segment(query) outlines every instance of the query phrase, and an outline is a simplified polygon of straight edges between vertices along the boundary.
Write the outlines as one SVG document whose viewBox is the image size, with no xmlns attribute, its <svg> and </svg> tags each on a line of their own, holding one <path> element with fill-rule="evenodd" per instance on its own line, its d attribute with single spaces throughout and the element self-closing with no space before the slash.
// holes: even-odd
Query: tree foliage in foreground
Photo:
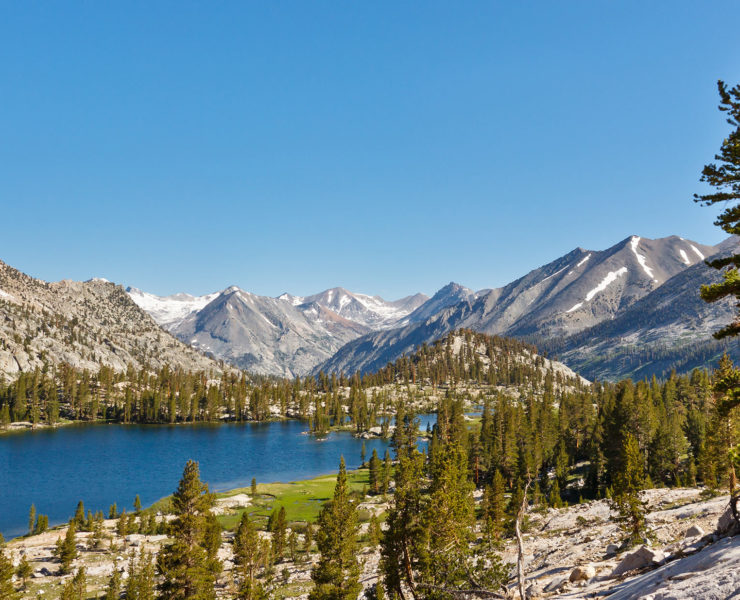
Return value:
<svg viewBox="0 0 740 600">
<path fill-rule="evenodd" d="M 427 462 L 415 446 L 417 421 L 407 413 L 397 427 L 394 443 L 398 464 L 396 471 L 396 487 L 388 517 L 388 529 L 383 538 L 381 553 L 381 567 L 388 596 L 404 598 L 409 594 L 416 599 L 449 600 L 459 597 L 489 597 L 499 592 L 508 575 L 492 545 L 487 540 L 477 540 L 475 507 L 472 494 L 475 486 L 470 477 L 469 459 L 464 442 L 468 435 L 461 411 L 449 405 L 441 407 Z"/>
<path fill-rule="evenodd" d="M 642 457 L 635 437 L 627 433 L 622 450 L 622 469 L 615 478 L 614 486 L 615 490 L 614 503 L 619 513 L 618 520 L 621 524 L 622 528 L 628 535 L 629 544 L 636 544 L 644 537 L 646 530 L 646 509 L 645 504 L 640 497 L 640 491 L 644 488 L 645 480 Z"/>
<path fill-rule="evenodd" d="M 714 223 L 724 231 L 733 235 L 740 235 L 740 167 L 740 84 L 730 88 L 720 79 L 718 86 L 720 99 L 719 110 L 727 114 L 727 122 L 733 129 L 723 141 L 718 154 L 714 157 L 717 162 L 705 165 L 702 172 L 701 181 L 713 187 L 715 191 L 705 194 L 694 194 L 695 201 L 707 206 L 722 203 L 725 207 Z M 740 306 L 740 254 L 735 253 L 709 262 L 711 266 L 717 269 L 725 269 L 722 282 L 701 287 L 701 297 L 708 302 L 714 302 L 728 296 L 734 296 Z M 715 333 L 715 337 L 720 338 L 740 335 L 740 310 L 733 321 Z"/>
<path fill-rule="evenodd" d="M 176 517 L 171 524 L 172 543 L 163 549 L 158 556 L 157 567 L 164 580 L 161 586 L 161 599 L 166 600 L 214 600 L 216 596 L 214 586 L 217 577 L 221 570 L 221 565 L 216 556 L 218 546 L 214 547 L 209 541 L 208 533 L 214 518 L 210 511 L 214 502 L 213 496 L 209 493 L 207 485 L 200 480 L 198 463 L 188 460 L 178 487 L 173 496 L 173 511 Z"/>
<path fill-rule="evenodd" d="M 355 505 L 350 499 L 344 458 L 341 457 L 333 498 L 324 505 L 319 515 L 316 541 L 320 556 L 318 564 L 312 570 L 311 577 L 315 585 L 309 596 L 309 600 L 355 600 L 362 588 L 359 582 L 359 566 L 356 554 L 358 525 Z"/>
</svg>

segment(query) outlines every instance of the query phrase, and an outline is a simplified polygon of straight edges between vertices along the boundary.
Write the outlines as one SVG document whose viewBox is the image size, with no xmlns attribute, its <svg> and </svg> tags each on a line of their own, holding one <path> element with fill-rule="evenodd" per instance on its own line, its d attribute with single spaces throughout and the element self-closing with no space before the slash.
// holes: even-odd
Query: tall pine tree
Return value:
<svg viewBox="0 0 740 600">
<path fill-rule="evenodd" d="M 326 503 L 322 508 L 318 521 L 319 528 L 316 537 L 317 544 L 320 554 L 319 562 L 312 571 L 311 576 L 315 586 L 309 595 L 309 600 L 355 600 L 362 588 L 359 582 L 359 566 L 356 555 L 358 526 L 357 521 L 356 508 L 350 499 L 344 460 L 342 456 L 340 463 L 333 499 Z"/>
<path fill-rule="evenodd" d="M 214 600 L 216 596 L 214 588 L 216 577 L 220 572 L 220 563 L 209 556 L 206 537 L 210 510 L 213 505 L 213 496 L 209 493 L 207 485 L 200 480 L 198 463 L 188 460 L 178 487 L 173 496 L 173 507 L 176 517 L 170 525 L 173 542 L 158 555 L 157 566 L 164 579 L 161 588 L 161 600 Z"/>
</svg>

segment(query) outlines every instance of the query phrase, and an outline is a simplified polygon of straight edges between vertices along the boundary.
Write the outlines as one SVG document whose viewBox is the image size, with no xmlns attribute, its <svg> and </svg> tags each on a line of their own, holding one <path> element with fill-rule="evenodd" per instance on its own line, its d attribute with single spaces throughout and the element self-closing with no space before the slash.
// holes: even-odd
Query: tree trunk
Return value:
<svg viewBox="0 0 740 600">
<path fill-rule="evenodd" d="M 523 540 L 521 526 L 527 507 L 527 493 L 532 481 L 530 476 L 524 489 L 522 503 L 515 522 L 515 531 L 517 540 L 518 552 L 517 562 L 518 578 L 518 587 L 521 600 L 526 600 L 524 564 Z"/>
</svg>

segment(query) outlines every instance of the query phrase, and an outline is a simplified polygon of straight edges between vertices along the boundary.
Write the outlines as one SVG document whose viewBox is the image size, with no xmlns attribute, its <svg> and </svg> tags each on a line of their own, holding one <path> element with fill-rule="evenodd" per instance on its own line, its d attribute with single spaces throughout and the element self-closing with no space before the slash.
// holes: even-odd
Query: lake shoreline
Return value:
<svg viewBox="0 0 740 600">
<path fill-rule="evenodd" d="M 290 482 L 303 481 L 336 471 L 340 455 L 344 456 L 349 470 L 360 466 L 361 448 L 365 444 L 367 461 L 375 448 L 382 458 L 390 440 L 376 437 L 369 439 L 357 438 L 353 430 L 331 431 L 323 442 L 306 433 L 309 425 L 304 421 L 282 419 L 278 421 L 260 422 L 195 423 L 195 427 L 178 427 L 129 424 L 125 427 L 105 427 L 112 423 L 99 422 L 70 423 L 65 426 L 15 430 L 0 436 L 0 464 L 6 465 L 0 490 L 0 533 L 9 538 L 24 534 L 27 529 L 28 512 L 32 503 L 38 513 L 48 515 L 51 526 L 65 523 L 72 515 L 78 502 L 82 500 L 87 509 L 107 513 L 112 504 L 131 510 L 134 497 L 139 494 L 142 504 L 148 506 L 174 492 L 186 461 L 192 459 L 200 463 L 203 480 L 220 494 L 248 486 L 253 476 L 260 482 Z"/>
</svg>

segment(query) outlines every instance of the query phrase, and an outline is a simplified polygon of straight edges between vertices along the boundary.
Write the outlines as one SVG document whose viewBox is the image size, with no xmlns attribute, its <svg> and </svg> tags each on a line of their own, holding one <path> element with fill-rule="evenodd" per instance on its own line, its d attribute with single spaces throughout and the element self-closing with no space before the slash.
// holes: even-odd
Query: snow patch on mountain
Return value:
<svg viewBox="0 0 740 600">
<path fill-rule="evenodd" d="M 599 284 L 599 285 L 594 288 L 588 292 L 585 298 L 587 302 L 591 300 L 594 296 L 600 292 L 604 291 L 607 287 L 619 277 L 627 273 L 628 271 L 626 267 L 622 267 L 616 271 L 610 271 Z"/>
<path fill-rule="evenodd" d="M 384 329 L 394 326 L 402 319 L 407 316 L 427 300 L 426 296 L 420 295 L 412 296 L 394 301 L 386 301 L 382 297 L 352 292 L 340 287 L 336 287 L 307 297 L 295 297 L 285 293 L 277 299 L 293 302 L 297 307 L 303 304 L 315 303 L 329 310 L 346 319 L 372 329 Z"/>
<path fill-rule="evenodd" d="M 304 299 L 298 296 L 294 296 L 288 293 L 284 293 L 277 297 L 280 300 L 285 301 L 291 303 L 294 307 L 304 303 Z"/>
<path fill-rule="evenodd" d="M 576 267 L 579 267 L 586 263 L 591 257 L 593 255 L 589 254 L 587 256 L 577 263 Z"/>
<path fill-rule="evenodd" d="M 700 260 L 704 260 L 705 258 L 705 256 L 700 251 L 697 247 L 692 244 L 690 246 L 700 259 Z"/>
<path fill-rule="evenodd" d="M 679 249 L 679 252 L 683 261 L 686 265 L 690 265 L 692 264 L 687 255 L 684 249 Z"/>
<path fill-rule="evenodd" d="M 640 265 L 644 271 L 648 276 L 656 282 L 658 281 L 654 276 L 652 268 L 648 267 L 647 263 L 647 259 L 645 255 L 639 253 L 638 248 L 639 242 L 641 238 L 638 236 L 633 236 L 631 240 L 631 250 L 635 255 Z"/>
<path fill-rule="evenodd" d="M 138 306 L 151 315 L 155 322 L 166 329 L 180 322 L 190 314 L 203 308 L 218 296 L 220 292 L 199 296 L 195 296 L 185 293 L 180 293 L 165 297 L 157 296 L 129 286 L 126 291 L 131 298 Z"/>
<path fill-rule="evenodd" d="M 548 280 L 562 272 L 568 268 L 567 264 L 566 266 L 560 269 L 554 273 L 544 278 L 541 283 L 543 283 Z"/>
<path fill-rule="evenodd" d="M 566 313 L 570 313 L 576 310 L 577 310 L 583 306 L 583 304 L 584 303 L 580 302 L 576 304 L 568 310 L 567 309 Z"/>
</svg>

